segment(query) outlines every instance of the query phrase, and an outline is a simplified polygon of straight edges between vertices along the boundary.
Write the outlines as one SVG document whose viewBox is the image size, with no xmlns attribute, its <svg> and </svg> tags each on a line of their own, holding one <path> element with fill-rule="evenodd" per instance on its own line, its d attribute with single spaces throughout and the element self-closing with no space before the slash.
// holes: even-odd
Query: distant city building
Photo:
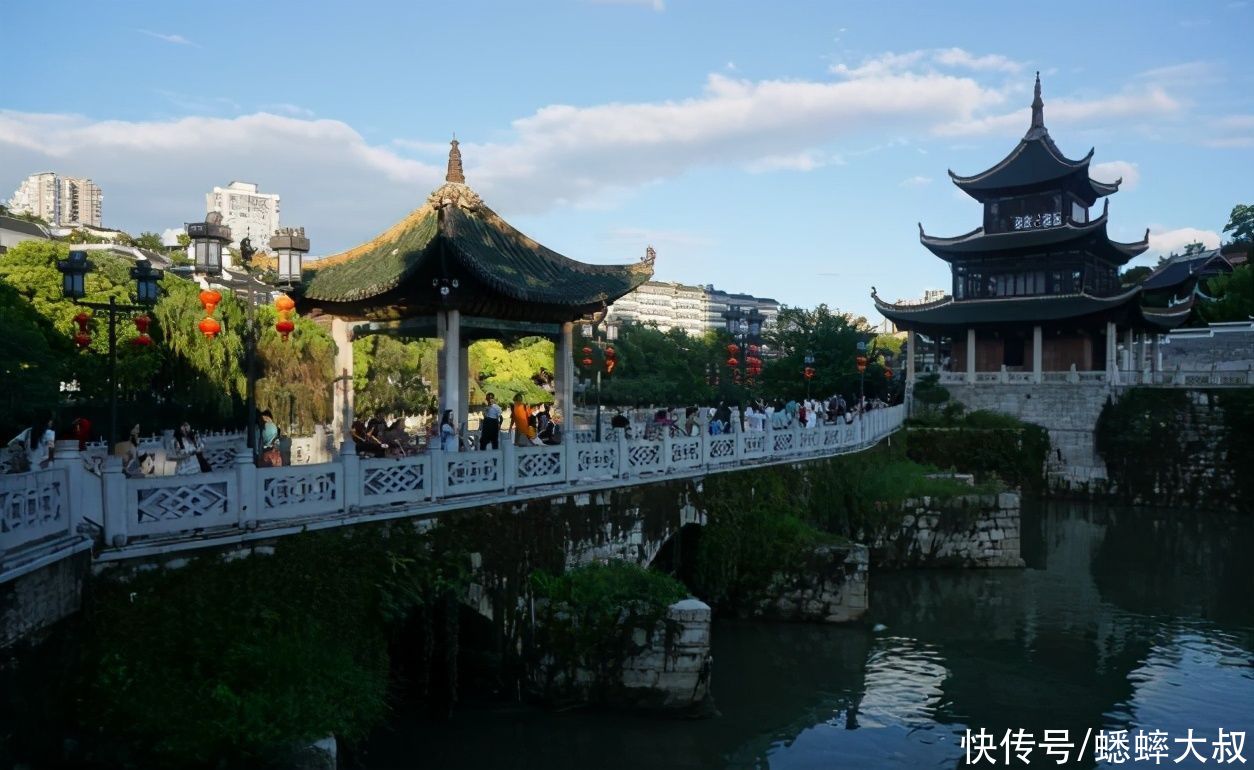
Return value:
<svg viewBox="0 0 1254 770">
<path fill-rule="evenodd" d="M 765 318 L 764 327 L 772 324 L 778 315 L 779 303 L 772 299 L 760 298 L 745 294 L 735 294 L 717 290 L 711 285 L 702 286 L 671 282 L 649 281 L 616 301 L 609 308 L 608 319 L 620 323 L 652 324 L 661 330 L 679 329 L 692 336 L 700 336 L 706 332 L 725 328 L 724 312 L 734 306 L 746 311 L 756 307 Z"/>
<path fill-rule="evenodd" d="M 238 249 L 242 240 L 248 237 L 252 248 L 269 251 L 268 239 L 279 228 L 280 206 L 280 195 L 260 193 L 256 184 L 245 182 L 232 181 L 226 188 L 216 187 L 206 195 L 206 213 L 218 211 L 222 216 L 222 223 L 230 228 L 233 239 L 231 246 Z"/>
<path fill-rule="evenodd" d="M 83 225 L 101 227 L 103 192 L 91 179 L 61 176 L 53 172 L 41 172 L 28 177 L 21 183 L 7 205 L 12 212 L 40 217 L 52 226 L 66 226 L 71 227 Z"/>
</svg>

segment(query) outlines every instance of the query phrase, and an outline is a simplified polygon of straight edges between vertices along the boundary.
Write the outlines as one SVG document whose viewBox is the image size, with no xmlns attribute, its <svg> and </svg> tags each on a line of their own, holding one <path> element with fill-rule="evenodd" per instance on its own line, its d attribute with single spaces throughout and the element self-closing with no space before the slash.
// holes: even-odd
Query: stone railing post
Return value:
<svg viewBox="0 0 1254 770">
<path fill-rule="evenodd" d="M 106 546 L 119 547 L 126 545 L 128 537 L 128 505 L 126 485 L 127 481 L 123 466 L 123 458 L 109 454 L 105 459 L 102 471 L 104 517 L 103 526 Z"/>
<path fill-rule="evenodd" d="M 445 462 L 445 452 L 438 448 L 430 448 L 429 452 L 432 471 L 431 487 L 432 501 L 437 502 L 445 496 L 445 477 L 446 473 Z"/>
<path fill-rule="evenodd" d="M 773 420 L 774 414 L 772 413 L 768 418 L 765 424 L 765 431 L 764 454 L 767 459 L 773 458 L 775 445 L 774 438 L 774 427 Z"/>
<path fill-rule="evenodd" d="M 95 480 L 90 478 L 84 465 L 77 440 L 57 440 L 54 446 L 54 452 L 50 467 L 63 469 L 67 475 L 67 485 L 65 498 L 67 526 L 66 534 L 72 535 L 76 533 L 79 524 L 90 509 L 86 506 L 89 493 L 87 485 Z"/>
<path fill-rule="evenodd" d="M 620 479 L 628 478 L 630 471 L 630 461 L 628 440 L 626 436 L 626 429 L 622 428 L 617 428 L 613 430 L 616 435 L 617 448 L 616 459 L 616 477 Z"/>
<path fill-rule="evenodd" d="M 234 461 L 234 469 L 237 479 L 238 498 L 236 501 L 239 529 L 243 531 L 256 529 L 258 524 L 264 497 L 261 493 L 257 476 L 257 468 L 251 450 L 245 448 L 236 450 Z"/>
<path fill-rule="evenodd" d="M 510 494 L 517 488 L 517 458 L 516 449 L 511 436 L 505 436 L 506 440 L 500 442 L 502 458 L 502 473 L 505 493 Z M 563 434 L 562 447 L 574 446 L 573 434 Z"/>
<path fill-rule="evenodd" d="M 697 417 L 700 442 L 701 467 L 709 467 L 710 463 L 709 448 L 709 420 L 708 411 L 703 407 L 699 407 Z"/>
<path fill-rule="evenodd" d="M 341 445 L 339 461 L 342 471 L 339 475 L 342 487 L 341 489 L 344 512 L 346 513 L 361 505 L 362 493 L 362 478 L 360 462 L 360 456 L 357 454 L 354 441 L 346 441 Z"/>
<path fill-rule="evenodd" d="M 662 473 L 667 474 L 672 473 L 672 454 L 673 456 L 671 430 L 669 426 L 662 431 L 661 445 Z"/>
</svg>

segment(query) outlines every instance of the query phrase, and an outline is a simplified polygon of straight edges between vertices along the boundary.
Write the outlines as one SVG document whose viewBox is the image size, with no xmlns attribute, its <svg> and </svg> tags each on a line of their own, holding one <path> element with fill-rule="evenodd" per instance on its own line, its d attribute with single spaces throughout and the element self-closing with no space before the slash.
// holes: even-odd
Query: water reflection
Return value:
<svg viewBox="0 0 1254 770">
<path fill-rule="evenodd" d="M 713 690 L 721 717 L 696 722 L 579 713 L 553 714 L 527 709 L 462 709 L 450 725 L 400 717 L 371 747 L 369 768 L 406 767 L 421 762 L 442 767 L 575 768 L 751 768 L 958 767 L 963 757 L 957 741 L 965 729 L 1066 729 L 1081 737 L 1087 728 L 1163 730 L 1182 737 L 1189 727 L 1212 740 L 1219 726 L 1254 731 L 1254 608 L 1248 600 L 1254 577 L 1254 521 L 1177 512 L 1154 513 L 1097 507 L 1054 506 L 1024 513 L 1024 570 L 875 573 L 868 622 L 852 627 L 716 622 Z"/>
</svg>

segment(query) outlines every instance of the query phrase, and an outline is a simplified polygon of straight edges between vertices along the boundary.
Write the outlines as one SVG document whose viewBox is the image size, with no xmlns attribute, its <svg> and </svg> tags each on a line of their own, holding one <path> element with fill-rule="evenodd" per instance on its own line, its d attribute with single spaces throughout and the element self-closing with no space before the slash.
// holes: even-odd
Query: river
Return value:
<svg viewBox="0 0 1254 770">
<path fill-rule="evenodd" d="M 1089 729 L 1163 731 L 1169 735 L 1165 766 L 1212 766 L 1217 728 L 1250 732 L 1247 763 L 1254 759 L 1254 520 L 1182 511 L 1150 511 L 1067 504 L 1025 508 L 1022 541 L 1026 570 L 872 572 L 869 616 L 859 624 L 833 626 L 717 621 L 714 627 L 713 691 L 719 715 L 705 720 L 678 720 L 586 712 L 553 713 L 528 707 L 461 706 L 449 722 L 433 722 L 401 713 L 371 741 L 364 759 L 370 770 L 405 767 L 615 770 L 622 768 L 955 768 L 966 762 L 960 740 L 966 731 L 984 728 L 999 742 L 1008 729 L 1024 729 L 1039 742 L 1045 730 L 1065 730 L 1078 747 Z M 1209 761 L 1173 763 L 1187 746 L 1174 742 L 1191 728 L 1208 743 L 1196 747 Z M 1079 763 L 1072 748 L 1067 767 L 1095 767 L 1091 736 Z M 1059 766 L 1038 745 L 1029 755 L 1031 766 Z M 1129 759 L 1125 765 L 1147 768 L 1155 763 Z"/>
</svg>

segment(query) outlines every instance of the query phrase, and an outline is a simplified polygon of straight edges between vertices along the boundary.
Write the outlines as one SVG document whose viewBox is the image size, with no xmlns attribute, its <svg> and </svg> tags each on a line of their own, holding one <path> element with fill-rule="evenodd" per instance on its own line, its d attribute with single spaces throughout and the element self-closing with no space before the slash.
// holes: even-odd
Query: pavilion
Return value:
<svg viewBox="0 0 1254 770">
<path fill-rule="evenodd" d="M 571 428 L 574 376 L 573 323 L 599 312 L 653 275 L 653 250 L 638 263 L 627 265 L 593 265 L 572 260 L 528 238 L 487 207 L 465 181 L 457 139 L 452 140 L 445 183 L 429 195 L 425 203 L 377 237 L 361 245 L 305 266 L 303 283 L 293 294 L 300 314 L 331 319 L 331 334 L 337 345 L 336 371 L 340 373 L 335 393 L 335 435 L 346 437 L 352 422 L 352 339 L 371 334 L 439 338 L 443 343 L 439 358 L 439 398 L 442 409 L 451 409 L 465 428 L 469 398 L 467 346 L 476 339 L 544 336 L 556 339 L 556 407 Z"/>
<path fill-rule="evenodd" d="M 1148 248 L 1148 228 L 1142 240 L 1130 243 L 1115 242 L 1108 235 L 1109 196 L 1117 191 L 1122 180 L 1107 184 L 1089 178 L 1092 150 L 1079 160 L 1067 158 L 1054 143 L 1044 123 L 1040 79 L 1037 75 L 1029 130 L 1009 155 L 987 170 L 969 177 L 949 173 L 954 185 L 984 206 L 983 226 L 957 237 L 936 237 L 919 230 L 921 244 L 952 267 L 952 292 L 938 301 L 923 304 L 887 303 L 871 292 L 878 311 L 908 333 L 907 379 L 913 379 L 917 336 L 926 336 L 938 351 L 948 350 L 956 367 L 964 364 L 968 382 L 997 380 L 980 372 L 1027 372 L 1015 377 L 1041 383 L 1045 371 L 1100 371 L 1113 383 L 1121 370 L 1141 370 L 1147 339 L 1157 348 L 1159 335 L 1189 319 L 1193 297 L 1155 308 L 1143 301 L 1143 288 L 1121 286 L 1119 269 Z M 1122 367 L 1116 361 L 1120 331 L 1124 338 Z M 1137 334 L 1142 339 L 1135 365 L 1131 355 Z M 1098 200 L 1106 197 L 1099 215 L 1091 213 Z"/>
</svg>

